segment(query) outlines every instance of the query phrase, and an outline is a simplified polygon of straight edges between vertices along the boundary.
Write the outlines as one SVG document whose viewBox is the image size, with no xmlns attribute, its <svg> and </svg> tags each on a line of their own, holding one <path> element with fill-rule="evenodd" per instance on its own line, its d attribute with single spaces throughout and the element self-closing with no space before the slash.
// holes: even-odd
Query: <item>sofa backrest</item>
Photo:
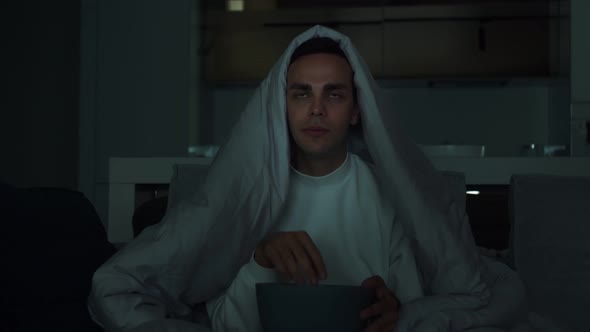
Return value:
<svg viewBox="0 0 590 332">
<path fill-rule="evenodd" d="M 590 306 L 590 178 L 540 175 L 514 175 L 511 181 L 510 203 L 512 224 L 511 239 L 511 249 L 513 253 L 515 267 L 526 287 L 528 301 L 531 311 L 550 317 L 568 330 L 577 331 L 587 330 L 590 325 L 590 315 L 586 312 Z"/>
</svg>

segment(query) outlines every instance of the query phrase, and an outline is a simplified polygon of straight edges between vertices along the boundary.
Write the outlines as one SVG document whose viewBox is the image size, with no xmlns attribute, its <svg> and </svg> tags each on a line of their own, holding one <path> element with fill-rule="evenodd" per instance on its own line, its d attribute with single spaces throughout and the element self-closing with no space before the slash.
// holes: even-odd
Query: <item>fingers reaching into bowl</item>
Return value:
<svg viewBox="0 0 590 332">
<path fill-rule="evenodd" d="M 364 280 L 361 287 L 375 289 L 377 299 L 376 303 L 361 311 L 360 316 L 363 320 L 369 320 L 369 324 L 363 332 L 390 332 L 394 331 L 399 315 L 399 309 L 400 305 L 398 300 L 394 293 L 386 285 L 383 279 L 379 276 L 374 276 Z"/>
<path fill-rule="evenodd" d="M 267 268 L 274 268 L 289 281 L 295 279 L 297 284 L 307 283 L 318 284 L 319 280 L 325 280 L 327 277 L 327 272 L 323 259 L 319 250 L 307 232 L 303 231 L 296 231 L 292 232 L 279 232 L 271 234 L 260 242 L 254 254 L 255 261 L 260 265 Z"/>
</svg>

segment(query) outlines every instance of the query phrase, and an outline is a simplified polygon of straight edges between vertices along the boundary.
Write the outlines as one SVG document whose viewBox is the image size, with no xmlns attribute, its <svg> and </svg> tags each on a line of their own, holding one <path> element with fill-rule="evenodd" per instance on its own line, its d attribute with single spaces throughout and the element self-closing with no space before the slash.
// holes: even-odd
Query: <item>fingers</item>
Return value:
<svg viewBox="0 0 590 332">
<path fill-rule="evenodd" d="M 311 263 L 312 263 L 318 278 L 324 280 L 327 278 L 327 271 L 323 259 L 319 250 L 307 232 L 298 232 L 300 243 L 306 251 L 309 258 L 311 258 Z"/>
<path fill-rule="evenodd" d="M 361 311 L 360 316 L 363 320 L 368 318 L 377 316 L 382 315 L 392 315 L 396 321 L 398 316 L 399 310 L 399 302 L 391 290 L 386 287 L 381 287 L 376 290 L 376 294 L 379 301 L 366 308 Z"/>
<path fill-rule="evenodd" d="M 376 289 L 376 293 L 377 299 L 381 300 L 390 301 L 393 303 L 395 308 L 397 309 L 399 305 L 399 302 L 397 298 L 393 292 L 388 288 L 385 286 L 383 286 Z"/>
<path fill-rule="evenodd" d="M 376 275 L 367 279 L 362 282 L 361 286 L 367 288 L 373 288 L 384 287 L 385 285 L 383 278 L 378 275 Z"/>
<path fill-rule="evenodd" d="M 394 331 L 397 319 L 395 321 L 392 317 L 388 316 L 382 316 L 382 317 L 371 323 L 368 327 L 363 330 L 363 332 L 390 332 Z"/>
<path fill-rule="evenodd" d="M 286 267 L 288 273 L 286 274 L 287 280 L 291 280 L 295 278 L 297 283 L 301 283 L 301 278 L 300 274 L 298 270 L 298 265 L 296 259 L 291 251 L 287 248 L 283 247 L 284 248 L 279 248 L 280 255 L 282 262 Z"/>
<path fill-rule="evenodd" d="M 288 280 L 294 279 L 299 284 L 308 281 L 316 285 L 318 280 L 327 278 L 327 272 L 319 250 L 310 237 L 306 232 L 283 232 L 276 234 L 264 244 L 264 253 L 275 269 Z"/>
<path fill-rule="evenodd" d="M 361 319 L 365 320 L 372 317 L 377 317 L 377 319 L 371 322 L 370 325 L 362 332 L 374 332 L 393 331 L 398 319 L 397 301 L 391 292 L 386 288 L 384 287 L 377 290 L 378 293 L 383 299 L 367 308 L 361 311 Z"/>
<path fill-rule="evenodd" d="M 387 302 L 389 301 L 378 301 L 378 302 L 362 310 L 360 316 L 363 320 L 367 319 L 371 317 L 378 316 L 387 313 L 389 308 L 387 307 L 391 304 Z M 392 310 L 393 312 L 393 308 L 391 308 Z"/>
<path fill-rule="evenodd" d="M 284 277 L 289 281 L 292 277 L 292 276 L 286 263 L 283 259 L 281 254 L 278 249 L 271 246 L 267 246 L 264 250 L 266 256 L 271 263 L 274 268 Z"/>
<path fill-rule="evenodd" d="M 297 262 L 296 266 L 300 268 L 298 275 L 298 278 L 300 274 L 304 279 L 309 281 L 313 284 L 316 284 L 318 279 L 318 275 L 315 270 L 313 266 L 309 256 L 306 251 L 302 246 L 297 244 L 293 246 L 293 255 Z M 299 283 L 299 281 L 296 282 Z"/>
</svg>

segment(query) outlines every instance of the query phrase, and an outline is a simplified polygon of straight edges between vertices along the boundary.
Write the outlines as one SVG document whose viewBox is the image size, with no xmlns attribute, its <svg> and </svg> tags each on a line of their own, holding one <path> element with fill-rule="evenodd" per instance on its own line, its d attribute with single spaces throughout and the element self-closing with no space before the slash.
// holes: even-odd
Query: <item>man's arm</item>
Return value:
<svg viewBox="0 0 590 332">
<path fill-rule="evenodd" d="M 207 303 L 207 309 L 212 325 L 213 331 L 229 331 L 236 332 L 240 331 L 251 332 L 261 331 L 262 329 L 259 316 L 256 293 L 256 283 L 272 282 L 279 282 L 279 276 L 275 269 L 271 269 L 260 266 L 255 260 L 253 254 L 250 262 L 243 266 L 230 286 L 223 294 Z"/>
</svg>

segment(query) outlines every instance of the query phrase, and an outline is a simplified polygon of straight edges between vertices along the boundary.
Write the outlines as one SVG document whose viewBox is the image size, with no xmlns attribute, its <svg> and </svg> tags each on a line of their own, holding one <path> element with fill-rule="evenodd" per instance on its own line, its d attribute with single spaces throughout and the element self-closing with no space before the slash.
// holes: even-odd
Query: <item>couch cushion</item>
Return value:
<svg viewBox="0 0 590 332">
<path fill-rule="evenodd" d="M 97 325 L 93 323 L 88 312 L 86 302 L 90 289 L 92 275 L 100 265 L 114 253 L 115 249 L 107 241 L 106 233 L 92 204 L 79 192 L 56 188 L 11 189 L 4 187 L 0 196 L 4 198 L 0 203 L 1 217 L 3 227 L 0 238 L 2 258 L 2 271 L 0 283 L 5 287 L 1 297 L 6 319 L 0 319 L 7 331 L 99 331 Z"/>
<path fill-rule="evenodd" d="M 511 212 L 512 223 L 511 242 L 515 266 L 526 286 L 528 302 L 532 311 L 548 317 L 573 331 L 587 330 L 590 325 L 590 317 L 587 313 L 590 304 L 590 178 L 549 176 L 545 175 L 514 175 L 511 182 Z"/>
</svg>

